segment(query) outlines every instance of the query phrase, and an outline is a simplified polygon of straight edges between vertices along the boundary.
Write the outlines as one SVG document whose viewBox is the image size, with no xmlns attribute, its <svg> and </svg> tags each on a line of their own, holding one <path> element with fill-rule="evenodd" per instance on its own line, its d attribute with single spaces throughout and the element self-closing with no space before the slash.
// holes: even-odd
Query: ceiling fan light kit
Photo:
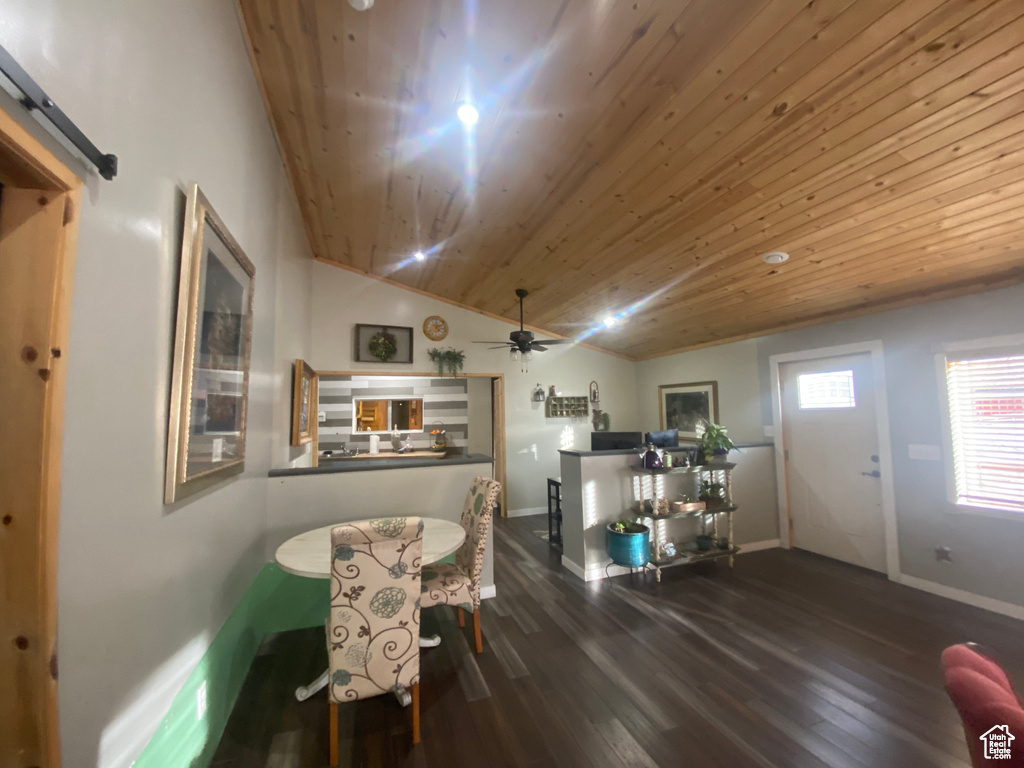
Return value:
<svg viewBox="0 0 1024 768">
<path fill-rule="evenodd" d="M 511 362 L 522 362 L 521 369 L 524 373 L 528 372 L 528 362 L 532 359 L 534 351 L 545 352 L 550 345 L 567 344 L 575 343 L 573 339 L 551 339 L 536 341 L 533 333 L 524 329 L 523 301 L 528 294 L 527 290 L 520 288 L 515 290 L 520 306 L 520 329 L 509 334 L 509 341 L 476 341 L 472 343 L 489 344 L 495 345 L 491 349 L 509 348 Z"/>
</svg>

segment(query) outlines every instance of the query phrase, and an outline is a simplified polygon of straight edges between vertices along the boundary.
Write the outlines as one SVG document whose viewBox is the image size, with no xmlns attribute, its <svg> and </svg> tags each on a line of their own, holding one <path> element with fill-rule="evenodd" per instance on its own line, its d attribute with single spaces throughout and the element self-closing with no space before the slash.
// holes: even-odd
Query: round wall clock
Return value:
<svg viewBox="0 0 1024 768">
<path fill-rule="evenodd" d="M 424 334 L 430 339 L 434 341 L 441 341 L 449 334 L 449 327 L 446 321 L 442 317 L 434 315 L 429 317 L 424 321 L 423 328 Z"/>
</svg>

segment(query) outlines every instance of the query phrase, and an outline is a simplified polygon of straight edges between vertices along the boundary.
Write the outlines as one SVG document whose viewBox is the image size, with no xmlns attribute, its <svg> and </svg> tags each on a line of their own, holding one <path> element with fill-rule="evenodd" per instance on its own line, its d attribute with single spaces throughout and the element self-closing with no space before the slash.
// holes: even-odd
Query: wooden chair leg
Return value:
<svg viewBox="0 0 1024 768">
<path fill-rule="evenodd" d="M 480 620 L 480 614 L 481 606 L 477 606 L 476 610 L 473 613 L 473 623 L 475 638 L 476 653 L 481 654 L 483 650 Z"/>
<path fill-rule="evenodd" d="M 414 745 L 420 743 L 420 687 L 418 683 L 410 687 L 410 691 L 412 696 L 412 705 L 411 703 L 413 723 L 412 727 L 413 731 L 413 738 L 412 740 Z"/>
<path fill-rule="evenodd" d="M 329 708 L 329 739 L 330 765 L 333 767 L 338 765 L 338 752 L 339 748 L 338 737 L 338 711 L 336 703 L 330 703 Z"/>
<path fill-rule="evenodd" d="M 459 607 L 457 609 L 458 619 L 458 623 L 460 628 L 465 628 L 465 621 L 464 612 L 463 608 Z"/>
</svg>

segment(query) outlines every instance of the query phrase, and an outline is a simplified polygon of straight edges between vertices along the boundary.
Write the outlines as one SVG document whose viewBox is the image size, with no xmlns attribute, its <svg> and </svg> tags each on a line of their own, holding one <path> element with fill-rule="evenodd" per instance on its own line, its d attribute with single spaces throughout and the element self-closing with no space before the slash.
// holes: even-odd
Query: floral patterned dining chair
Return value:
<svg viewBox="0 0 1024 768">
<path fill-rule="evenodd" d="M 338 763 L 338 704 L 393 692 L 403 705 L 412 704 L 413 744 L 420 742 L 419 693 L 419 624 L 423 523 L 419 517 L 395 517 L 352 522 L 334 527 L 331 532 L 332 551 L 330 612 L 327 624 L 329 667 L 328 695 L 330 707 L 330 765 Z"/>
<path fill-rule="evenodd" d="M 472 611 L 476 652 L 481 654 L 483 649 L 480 625 L 481 583 L 483 562 L 495 504 L 502 485 L 493 479 L 479 476 L 473 480 L 467 495 L 462 514 L 461 523 L 467 534 L 466 540 L 457 551 L 455 563 L 435 563 L 424 567 L 422 582 L 422 607 L 426 608 L 438 605 L 452 605 L 457 607 L 460 628 L 465 626 L 464 610 Z"/>
</svg>

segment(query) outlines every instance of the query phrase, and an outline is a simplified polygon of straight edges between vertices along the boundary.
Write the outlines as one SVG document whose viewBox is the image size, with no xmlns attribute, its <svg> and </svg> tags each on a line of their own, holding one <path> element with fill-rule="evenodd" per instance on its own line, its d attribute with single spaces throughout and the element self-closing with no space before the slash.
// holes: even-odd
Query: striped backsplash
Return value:
<svg viewBox="0 0 1024 768">
<path fill-rule="evenodd" d="M 365 375 L 351 375 L 339 376 L 321 375 L 319 379 L 319 411 L 326 414 L 326 421 L 319 424 L 318 451 L 339 450 L 345 445 L 350 449 L 368 450 L 369 434 L 352 434 L 353 409 L 352 402 L 354 397 L 422 397 L 424 402 L 424 432 L 406 433 L 417 450 L 430 448 L 433 441 L 429 433 L 439 421 L 446 430 L 449 448 L 466 449 L 468 438 L 468 407 L 467 380 L 463 378 L 388 377 Z M 381 451 L 391 450 L 389 435 L 381 434 Z"/>
</svg>

